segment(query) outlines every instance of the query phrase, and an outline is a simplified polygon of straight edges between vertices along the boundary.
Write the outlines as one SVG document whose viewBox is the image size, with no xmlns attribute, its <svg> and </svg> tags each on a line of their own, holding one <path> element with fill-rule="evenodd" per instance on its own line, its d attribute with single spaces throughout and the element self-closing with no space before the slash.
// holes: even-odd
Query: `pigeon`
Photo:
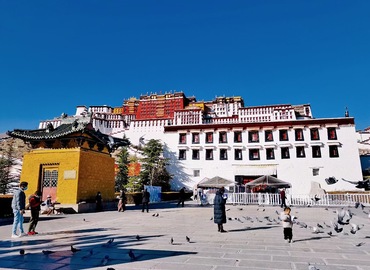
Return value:
<svg viewBox="0 0 370 270">
<path fill-rule="evenodd" d="M 171 237 L 170 242 L 171 246 L 172 245 L 174 241 L 173 238 L 174 237 Z"/>
<path fill-rule="evenodd" d="M 54 253 L 54 251 L 46 250 L 42 250 L 42 252 L 44 255 L 48 255 Z"/>
<path fill-rule="evenodd" d="M 338 225 L 338 223 L 333 223 L 332 221 L 333 229 L 338 233 L 339 233 L 343 231 L 343 228 L 339 228 Z"/>
<path fill-rule="evenodd" d="M 349 224 L 351 225 L 351 230 L 349 231 L 353 234 L 354 234 L 364 226 L 362 224 L 361 228 L 359 225 L 353 223 Z"/>
<path fill-rule="evenodd" d="M 139 241 L 140 240 L 140 236 L 138 235 L 136 235 L 136 239 Z"/>
<path fill-rule="evenodd" d="M 320 270 L 317 268 L 313 265 L 309 264 L 308 266 L 308 270 Z"/>
<path fill-rule="evenodd" d="M 362 210 L 366 207 L 361 203 L 360 205 Z"/>
<path fill-rule="evenodd" d="M 360 203 L 358 202 L 355 203 L 355 208 L 357 209 L 360 205 Z"/>
<path fill-rule="evenodd" d="M 101 265 L 105 265 L 103 266 L 107 265 L 109 259 L 109 255 L 105 255 L 105 256 L 101 261 Z"/>
<path fill-rule="evenodd" d="M 341 211 L 337 211 L 337 220 L 338 224 L 342 225 L 346 225 L 349 224 L 349 220 L 351 219 L 351 214 L 347 209 L 347 211 L 343 209 Z"/>
<path fill-rule="evenodd" d="M 313 200 L 317 201 L 316 202 L 322 199 L 320 198 L 316 195 L 315 195 Z"/>
<path fill-rule="evenodd" d="M 330 236 L 332 236 L 332 231 L 329 231 L 327 234 Z"/>
<path fill-rule="evenodd" d="M 114 238 L 112 238 L 108 240 L 107 243 L 106 243 L 101 246 L 105 247 L 109 247 L 114 241 Z"/>
<path fill-rule="evenodd" d="M 332 227 L 324 222 L 323 224 L 328 228 L 330 228 Z"/>
<path fill-rule="evenodd" d="M 19 255 L 24 255 L 25 254 L 25 250 L 24 249 L 20 249 L 19 253 L 21 254 Z"/>
<path fill-rule="evenodd" d="M 115 268 L 110 267 L 108 268 L 106 269 L 108 270 L 115 270 Z"/>
<path fill-rule="evenodd" d="M 317 227 L 320 228 L 324 229 L 323 228 L 323 226 L 321 224 L 317 223 Z"/>
<path fill-rule="evenodd" d="M 136 257 L 132 250 L 130 249 L 128 253 L 128 254 L 131 259 L 132 260 L 136 260 Z"/>
<path fill-rule="evenodd" d="M 228 211 L 231 209 L 229 208 L 227 209 L 225 210 Z"/>
<path fill-rule="evenodd" d="M 213 220 L 213 217 L 211 217 L 210 220 Z"/>
<path fill-rule="evenodd" d="M 354 246 L 359 247 L 365 244 L 365 242 L 361 242 L 357 244 Z"/>
<path fill-rule="evenodd" d="M 186 237 L 186 241 L 190 243 L 190 239 L 187 235 Z"/>
<path fill-rule="evenodd" d="M 74 253 L 80 251 L 80 249 L 74 248 L 72 244 L 71 247 L 71 251 Z"/>
<path fill-rule="evenodd" d="M 155 217 L 158 217 L 159 215 L 159 213 L 157 213 L 156 212 Z"/>
</svg>

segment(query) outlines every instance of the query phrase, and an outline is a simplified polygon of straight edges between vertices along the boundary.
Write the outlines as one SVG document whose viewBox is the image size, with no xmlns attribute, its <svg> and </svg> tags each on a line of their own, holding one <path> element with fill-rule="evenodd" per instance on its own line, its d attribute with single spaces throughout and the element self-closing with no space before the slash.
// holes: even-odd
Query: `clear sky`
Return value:
<svg viewBox="0 0 370 270">
<path fill-rule="evenodd" d="M 370 96 L 370 1 L 284 1 L 242 0 L 238 1 L 196 0 L 141 1 L 107 0 L 20 1 L 0 0 L 0 133 L 15 129 L 36 129 L 40 120 L 51 119 L 64 113 L 74 114 L 77 105 L 98 105 L 121 106 L 124 99 L 152 92 L 182 91 L 188 96 L 195 95 L 198 100 L 210 100 L 217 96 L 243 96 L 246 106 L 266 105 L 287 103 L 295 105 L 310 103 L 315 118 L 343 117 L 346 106 L 355 120 L 357 130 L 370 126 L 369 100 Z"/>
</svg>

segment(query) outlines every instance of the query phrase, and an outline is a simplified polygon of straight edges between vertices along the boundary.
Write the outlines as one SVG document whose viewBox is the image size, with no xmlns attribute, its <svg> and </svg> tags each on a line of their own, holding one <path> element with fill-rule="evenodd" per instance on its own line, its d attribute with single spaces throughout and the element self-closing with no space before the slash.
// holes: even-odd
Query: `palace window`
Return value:
<svg viewBox="0 0 370 270">
<path fill-rule="evenodd" d="M 219 132 L 219 143 L 227 143 L 227 132 L 223 131 L 221 132 Z"/>
<path fill-rule="evenodd" d="M 329 128 L 327 129 L 328 135 L 328 140 L 335 140 L 337 139 L 336 128 Z"/>
<path fill-rule="evenodd" d="M 213 149 L 206 149 L 206 160 L 213 160 Z"/>
<path fill-rule="evenodd" d="M 319 146 L 312 146 L 312 157 L 315 158 L 321 158 L 321 147 Z"/>
<path fill-rule="evenodd" d="M 192 159 L 195 160 L 199 160 L 199 156 L 200 152 L 199 149 L 193 149 L 192 152 Z"/>
<path fill-rule="evenodd" d="M 235 149 L 234 152 L 234 157 L 235 155 L 234 159 L 237 160 L 242 160 L 242 149 Z"/>
<path fill-rule="evenodd" d="M 213 143 L 213 132 L 207 132 L 206 135 L 206 143 Z"/>
<path fill-rule="evenodd" d="M 274 150 L 273 148 L 267 148 L 266 151 L 266 158 L 267 160 L 271 160 L 275 159 L 275 155 Z"/>
<path fill-rule="evenodd" d="M 186 144 L 186 133 L 180 133 L 179 136 L 179 144 Z"/>
<path fill-rule="evenodd" d="M 280 141 L 288 141 L 288 130 L 279 130 L 279 135 Z"/>
<path fill-rule="evenodd" d="M 180 149 L 179 152 L 179 160 L 186 160 L 186 150 L 182 149 Z"/>
<path fill-rule="evenodd" d="M 237 143 L 242 142 L 242 132 L 240 131 L 235 131 L 234 134 L 234 142 Z"/>
<path fill-rule="evenodd" d="M 227 160 L 227 149 L 220 149 L 220 160 Z"/>
<path fill-rule="evenodd" d="M 252 143 L 259 142 L 259 136 L 258 131 L 249 131 L 248 134 L 248 140 L 251 144 L 252 141 Z"/>
<path fill-rule="evenodd" d="M 259 149 L 249 149 L 249 159 L 252 160 L 259 160 L 260 158 L 260 156 Z"/>
<path fill-rule="evenodd" d="M 295 129 L 295 140 L 298 141 L 303 141 L 304 139 L 303 133 L 303 129 Z"/>
<path fill-rule="evenodd" d="M 273 132 L 270 130 L 266 130 L 265 133 L 265 140 L 266 142 L 270 142 L 273 141 Z"/>
<path fill-rule="evenodd" d="M 311 140 L 318 140 L 320 139 L 319 132 L 318 128 L 313 128 L 311 129 L 310 130 Z"/>
<path fill-rule="evenodd" d="M 329 148 L 329 157 L 339 157 L 338 146 L 334 145 L 330 145 Z"/>
<path fill-rule="evenodd" d="M 282 147 L 281 150 L 281 158 L 284 159 L 289 159 L 290 157 L 289 148 L 287 147 Z"/>
<path fill-rule="evenodd" d="M 296 154 L 297 158 L 304 158 L 305 156 L 305 148 L 302 146 L 297 146 L 296 149 Z"/>
<path fill-rule="evenodd" d="M 200 175 L 200 170 L 196 169 L 198 170 L 193 170 L 193 176 L 195 177 L 199 177 Z"/>
<path fill-rule="evenodd" d="M 199 133 L 192 133 L 192 143 L 195 144 L 199 144 L 200 140 L 199 142 Z"/>
</svg>

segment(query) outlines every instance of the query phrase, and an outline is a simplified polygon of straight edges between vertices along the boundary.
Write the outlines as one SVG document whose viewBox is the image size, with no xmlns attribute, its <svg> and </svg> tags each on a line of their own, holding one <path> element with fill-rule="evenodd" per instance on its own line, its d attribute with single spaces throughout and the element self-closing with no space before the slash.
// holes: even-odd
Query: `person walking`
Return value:
<svg viewBox="0 0 370 270">
<path fill-rule="evenodd" d="M 182 187 L 179 192 L 179 200 L 177 205 L 178 207 L 181 203 L 183 208 L 184 207 L 185 195 L 185 187 Z"/>
<path fill-rule="evenodd" d="M 24 216 L 26 205 L 26 197 L 24 191 L 26 191 L 28 187 L 28 182 L 21 182 L 18 189 L 15 189 L 13 193 L 12 206 L 14 217 L 12 229 L 12 233 L 11 238 L 16 238 L 27 235 L 24 231 L 23 225 L 24 219 L 23 214 Z M 17 230 L 19 226 L 20 233 L 18 236 L 17 231 Z"/>
<path fill-rule="evenodd" d="M 226 232 L 223 227 L 223 224 L 226 223 L 226 213 L 225 206 L 227 198 L 224 193 L 225 193 L 225 191 L 224 187 L 221 187 L 216 193 L 214 200 L 214 224 L 215 222 L 218 226 L 218 232 L 224 233 L 225 232 Z"/>
<path fill-rule="evenodd" d="M 102 200 L 103 202 L 102 196 L 100 192 L 101 191 L 98 191 L 96 197 L 95 196 L 96 206 L 96 212 L 98 212 L 102 211 L 103 207 L 102 206 Z"/>
<path fill-rule="evenodd" d="M 29 225 L 28 234 L 29 235 L 34 235 L 38 233 L 35 231 L 39 218 L 41 207 L 40 208 L 41 202 L 41 192 L 39 191 L 37 191 L 29 197 L 29 203 L 31 211 L 31 217 Z"/>
<path fill-rule="evenodd" d="M 286 197 L 285 188 L 284 188 L 280 191 L 281 207 L 281 208 L 285 208 L 287 207 L 286 202 Z"/>
<path fill-rule="evenodd" d="M 289 207 L 285 207 L 283 212 L 281 214 L 281 219 L 282 221 L 284 238 L 287 243 L 291 243 L 292 241 L 293 234 L 292 233 L 293 224 L 293 220 L 290 214 L 291 210 Z"/>
<path fill-rule="evenodd" d="M 146 207 L 146 211 L 149 212 L 149 206 L 150 198 L 150 194 L 147 190 L 146 188 L 144 191 L 143 189 L 142 196 L 142 213 Z"/>
<path fill-rule="evenodd" d="M 126 197 L 124 189 L 121 189 L 120 192 L 119 199 L 118 208 L 118 212 L 123 212 L 125 211 Z"/>
</svg>

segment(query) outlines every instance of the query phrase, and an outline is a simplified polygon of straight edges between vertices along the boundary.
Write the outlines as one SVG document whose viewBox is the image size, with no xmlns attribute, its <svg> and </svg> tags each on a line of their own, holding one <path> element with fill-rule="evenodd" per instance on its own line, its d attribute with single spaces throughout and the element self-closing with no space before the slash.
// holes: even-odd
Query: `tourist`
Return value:
<svg viewBox="0 0 370 270">
<path fill-rule="evenodd" d="M 47 195 L 47 200 L 41 203 L 41 214 L 46 214 L 48 216 L 55 213 L 55 209 L 54 204 L 52 201 L 51 195 Z"/>
<path fill-rule="evenodd" d="M 96 212 L 98 212 L 102 211 L 103 207 L 102 206 L 102 200 L 103 202 L 102 196 L 100 191 L 98 191 L 96 197 L 95 196 L 96 208 Z"/>
<path fill-rule="evenodd" d="M 284 210 L 285 211 L 281 213 L 281 217 L 283 228 L 284 238 L 287 243 L 291 243 L 292 241 L 293 234 L 292 233 L 293 222 L 292 218 L 290 214 L 291 210 L 289 207 L 285 207 Z"/>
<path fill-rule="evenodd" d="M 150 194 L 147 190 L 146 188 L 144 191 L 143 189 L 142 196 L 142 213 L 146 207 L 146 211 L 149 212 L 149 206 L 150 198 Z"/>
<path fill-rule="evenodd" d="M 29 206 L 31 210 L 31 217 L 29 225 L 28 234 L 29 235 L 33 235 L 38 233 L 35 231 L 39 218 L 41 207 L 40 208 L 41 202 L 41 192 L 39 191 L 37 191 L 29 197 Z"/>
<path fill-rule="evenodd" d="M 26 204 L 26 197 L 24 191 L 27 190 L 28 186 L 28 182 L 21 182 L 18 189 L 15 189 L 13 193 L 12 206 L 14 217 L 14 219 L 12 229 L 12 233 L 11 237 L 14 238 L 27 235 L 24 231 L 23 224 L 24 218 L 23 216 L 25 212 Z M 19 236 L 17 233 L 17 229 L 19 227 L 20 232 Z"/>
<path fill-rule="evenodd" d="M 282 208 L 284 207 L 285 208 L 287 207 L 286 202 L 286 197 L 285 188 L 284 188 L 280 191 L 281 207 Z"/>
<path fill-rule="evenodd" d="M 224 187 L 221 187 L 216 193 L 214 200 L 214 221 L 218 226 L 218 232 L 222 233 L 226 232 L 223 227 L 223 224 L 226 223 L 226 213 L 225 206 L 227 198 L 226 196 Z"/>
<path fill-rule="evenodd" d="M 181 203 L 183 208 L 184 207 L 185 195 L 185 187 L 182 187 L 179 192 L 179 200 L 177 205 L 178 207 Z"/>
<path fill-rule="evenodd" d="M 121 189 L 120 192 L 118 206 L 118 212 L 123 212 L 125 211 L 126 197 L 124 189 Z"/>
</svg>

